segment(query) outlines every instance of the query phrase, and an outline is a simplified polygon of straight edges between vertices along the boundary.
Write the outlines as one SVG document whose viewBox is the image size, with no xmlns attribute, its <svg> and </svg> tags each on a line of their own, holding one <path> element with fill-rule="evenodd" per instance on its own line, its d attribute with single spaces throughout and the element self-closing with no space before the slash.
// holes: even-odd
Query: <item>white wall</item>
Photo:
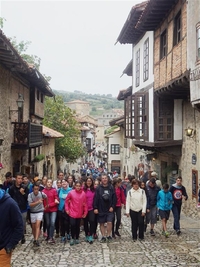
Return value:
<svg viewBox="0 0 200 267">
<path fill-rule="evenodd" d="M 132 65 L 133 73 L 133 94 L 138 91 L 151 84 L 154 82 L 153 65 L 153 61 L 154 49 L 153 51 L 154 45 L 154 32 L 152 31 L 148 32 L 146 32 L 142 39 L 135 45 L 133 45 L 133 67 Z M 143 53 L 144 47 L 144 43 L 147 39 L 148 37 L 149 39 L 149 78 L 145 81 L 143 81 L 143 57 L 144 57 Z M 136 53 L 138 50 L 139 48 L 140 50 L 140 82 L 138 87 L 135 86 L 136 72 L 136 65 L 135 61 L 136 57 Z"/>
<path fill-rule="evenodd" d="M 174 102 L 174 140 L 181 140 L 183 136 L 182 137 L 183 133 L 183 122 L 182 105 L 182 99 L 175 99 Z"/>
</svg>

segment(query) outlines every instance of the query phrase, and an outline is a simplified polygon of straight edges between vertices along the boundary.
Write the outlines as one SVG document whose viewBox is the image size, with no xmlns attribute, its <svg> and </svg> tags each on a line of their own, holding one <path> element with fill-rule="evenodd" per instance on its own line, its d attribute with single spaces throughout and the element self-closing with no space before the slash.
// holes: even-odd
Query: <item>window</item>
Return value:
<svg viewBox="0 0 200 267">
<path fill-rule="evenodd" d="M 131 111 L 132 107 L 132 96 L 129 96 L 125 101 L 125 136 L 127 137 L 131 137 L 131 131 L 132 119 L 132 115 Z"/>
<path fill-rule="evenodd" d="M 159 99 L 159 114 L 158 123 L 159 121 L 158 130 L 158 139 L 161 140 L 172 140 L 173 136 L 173 101 L 169 100 Z"/>
<path fill-rule="evenodd" d="M 139 140 L 147 140 L 148 138 L 148 97 L 148 93 L 144 94 L 138 94 L 135 94 L 134 105 L 135 106 L 134 111 L 134 124 L 135 138 Z"/>
<path fill-rule="evenodd" d="M 181 11 L 179 11 L 174 20 L 174 46 L 180 42 L 181 38 Z"/>
<path fill-rule="evenodd" d="M 138 87 L 140 83 L 140 48 L 136 53 L 136 87 Z"/>
<path fill-rule="evenodd" d="M 143 62 L 144 60 L 143 64 L 144 62 L 143 71 L 143 80 L 146 81 L 149 77 L 149 38 L 145 41 L 144 46 L 144 57 Z"/>
<path fill-rule="evenodd" d="M 167 32 L 166 30 L 161 34 L 160 41 L 160 59 L 161 59 L 167 55 Z"/>
<path fill-rule="evenodd" d="M 200 23 L 198 23 L 197 30 L 197 60 L 200 60 Z"/>
<path fill-rule="evenodd" d="M 148 107 L 149 103 L 148 92 L 144 93 L 137 93 L 127 98 L 125 104 L 126 102 L 125 111 L 125 137 L 128 138 L 134 138 L 140 140 L 148 140 Z"/>
<path fill-rule="evenodd" d="M 111 144 L 111 154 L 119 154 L 120 152 L 120 148 L 119 144 Z"/>
</svg>

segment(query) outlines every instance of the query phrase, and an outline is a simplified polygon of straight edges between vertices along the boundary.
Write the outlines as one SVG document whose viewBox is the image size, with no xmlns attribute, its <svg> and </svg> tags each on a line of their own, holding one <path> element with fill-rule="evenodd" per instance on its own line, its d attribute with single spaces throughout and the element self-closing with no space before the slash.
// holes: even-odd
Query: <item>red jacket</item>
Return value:
<svg viewBox="0 0 200 267">
<path fill-rule="evenodd" d="M 81 218 L 86 216 L 88 212 L 88 209 L 86 200 L 86 196 L 85 192 L 81 189 L 78 191 L 75 189 L 73 189 L 73 190 L 69 192 L 65 201 L 65 211 L 68 212 L 69 216 L 73 218 Z"/>
<path fill-rule="evenodd" d="M 125 206 L 126 202 L 123 190 L 121 189 L 123 188 L 117 187 L 116 189 L 115 187 L 116 199 L 117 197 L 116 207 L 121 207 L 122 204 L 124 204 Z"/>
<path fill-rule="evenodd" d="M 45 188 L 44 188 L 42 192 L 43 192 L 47 195 L 47 199 L 43 199 L 44 207 L 48 205 L 48 208 L 45 209 L 44 212 L 56 212 L 58 209 L 58 205 L 59 204 L 55 203 L 56 198 L 59 202 L 59 200 L 58 196 L 57 191 L 56 189 L 52 187 L 52 188 L 49 189 Z"/>
</svg>

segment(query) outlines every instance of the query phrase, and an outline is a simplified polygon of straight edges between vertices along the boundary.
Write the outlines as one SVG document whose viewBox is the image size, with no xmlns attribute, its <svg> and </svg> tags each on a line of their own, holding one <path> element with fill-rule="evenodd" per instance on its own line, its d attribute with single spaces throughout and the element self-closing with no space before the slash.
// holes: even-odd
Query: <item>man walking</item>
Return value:
<svg viewBox="0 0 200 267">
<path fill-rule="evenodd" d="M 21 173 L 17 173 L 16 176 L 15 182 L 9 189 L 9 193 L 10 195 L 17 203 L 21 212 L 23 220 L 23 227 L 24 231 L 21 243 L 24 244 L 26 240 L 24 235 L 26 232 L 26 219 L 27 215 L 28 197 L 29 192 L 28 188 L 23 185 L 22 183 L 22 179 L 23 177 Z"/>
<path fill-rule="evenodd" d="M 151 227 L 150 231 L 150 235 L 152 236 L 155 236 L 154 229 L 154 225 L 156 224 L 157 220 L 157 195 L 160 190 L 160 189 L 156 184 L 156 180 L 153 178 L 151 178 L 148 183 L 146 189 L 147 187 L 147 212 L 146 217 L 147 225 L 149 222 Z"/>
<path fill-rule="evenodd" d="M 106 240 L 111 241 L 112 239 L 111 235 L 112 229 L 112 222 L 114 218 L 114 208 L 116 205 L 116 196 L 115 191 L 113 187 L 109 182 L 109 178 L 106 174 L 102 174 L 101 179 L 101 184 L 97 187 L 94 198 L 94 213 L 98 215 L 97 220 L 100 224 L 100 229 L 102 236 L 101 242 L 106 242 Z M 105 227 L 104 223 L 107 223 L 107 229 Z M 107 234 L 106 231 L 106 229 L 107 230 Z"/>
<path fill-rule="evenodd" d="M 179 176 L 176 180 L 176 183 L 171 186 L 169 190 L 172 193 L 173 201 L 172 211 L 174 219 L 174 230 L 176 231 L 177 235 L 179 235 L 181 234 L 180 227 L 180 216 L 182 203 L 182 199 L 188 200 L 188 196 L 186 190 L 186 189 L 182 184 L 182 177 Z"/>
<path fill-rule="evenodd" d="M 0 225 L 0 266 L 6 267 L 10 267 L 11 265 L 11 257 L 12 251 L 21 239 L 23 235 L 23 222 L 21 213 L 17 204 L 4 190 L 0 189 L 0 212 L 1 216 Z"/>
</svg>

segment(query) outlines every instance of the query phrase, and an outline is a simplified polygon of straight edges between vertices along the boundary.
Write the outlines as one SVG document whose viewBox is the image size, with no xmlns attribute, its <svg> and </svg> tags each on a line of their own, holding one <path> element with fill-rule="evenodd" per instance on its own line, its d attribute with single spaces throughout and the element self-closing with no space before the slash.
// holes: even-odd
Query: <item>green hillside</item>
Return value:
<svg viewBox="0 0 200 267">
<path fill-rule="evenodd" d="M 101 95 L 99 94 L 89 94 L 78 91 L 70 92 L 65 91 L 53 90 L 54 94 L 62 96 L 64 100 L 64 102 L 69 102 L 75 100 L 79 100 L 86 101 L 90 103 L 91 110 L 90 115 L 93 116 L 97 116 L 102 114 L 105 110 L 118 109 L 122 109 L 124 108 L 124 104 L 123 101 L 118 101 L 117 98 L 114 97 L 113 98 L 111 94 L 104 95 L 106 94 Z M 103 110 L 98 110 L 99 108 L 102 109 L 103 107 Z"/>
</svg>

